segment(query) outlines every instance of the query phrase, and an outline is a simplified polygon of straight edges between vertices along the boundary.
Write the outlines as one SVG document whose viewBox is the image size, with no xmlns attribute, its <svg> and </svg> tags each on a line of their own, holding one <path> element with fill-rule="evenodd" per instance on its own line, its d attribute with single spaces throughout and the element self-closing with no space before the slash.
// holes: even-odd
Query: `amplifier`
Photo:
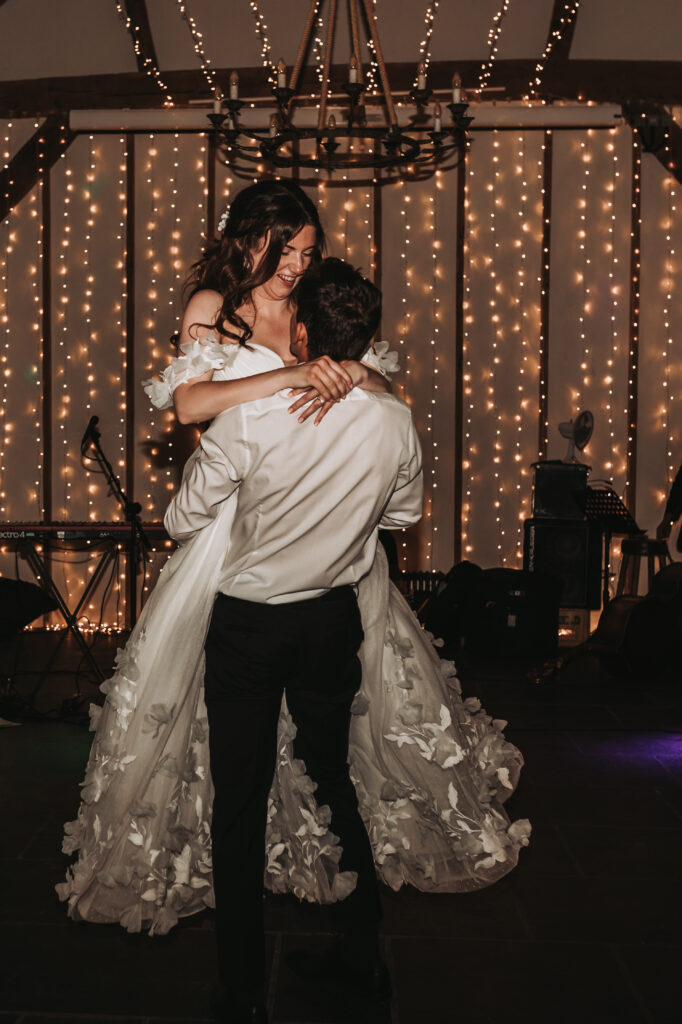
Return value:
<svg viewBox="0 0 682 1024">
<path fill-rule="evenodd" d="M 533 463 L 534 474 L 532 512 L 533 518 L 565 519 L 582 520 L 585 516 L 587 485 L 589 466 L 581 464 L 550 460 Z"/>
<path fill-rule="evenodd" d="M 560 607 L 598 609 L 601 605 L 602 532 L 599 524 L 588 520 L 540 519 L 526 520 L 524 526 L 524 568 L 532 572 L 537 571 L 553 574 L 562 581 Z"/>
</svg>

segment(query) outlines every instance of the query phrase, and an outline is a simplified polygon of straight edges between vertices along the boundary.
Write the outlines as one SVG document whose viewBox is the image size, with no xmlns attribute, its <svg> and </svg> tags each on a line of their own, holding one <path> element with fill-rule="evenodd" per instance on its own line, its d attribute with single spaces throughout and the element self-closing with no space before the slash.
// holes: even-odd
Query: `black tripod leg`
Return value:
<svg viewBox="0 0 682 1024">
<path fill-rule="evenodd" d="M 52 580 L 43 560 L 32 545 L 26 545 L 22 553 L 31 568 L 38 583 L 57 603 L 68 630 L 73 635 L 85 658 L 91 666 L 99 683 L 104 681 L 104 677 L 77 625 L 77 616 L 86 595 L 92 592 L 93 586 L 101 577 L 102 573 L 113 556 L 113 550 L 109 550 L 104 554 L 78 606 L 76 613 L 71 613 L 60 592 Z M 39 691 L 57 652 L 64 640 L 60 638 L 57 649 L 42 672 L 31 696 L 31 701 Z"/>
</svg>

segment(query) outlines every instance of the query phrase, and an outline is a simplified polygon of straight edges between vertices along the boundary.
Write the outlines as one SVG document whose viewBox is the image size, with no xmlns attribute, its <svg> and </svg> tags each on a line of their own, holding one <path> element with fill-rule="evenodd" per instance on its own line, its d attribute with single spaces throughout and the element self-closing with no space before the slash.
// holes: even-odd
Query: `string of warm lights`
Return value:
<svg viewBox="0 0 682 1024">
<path fill-rule="evenodd" d="M 149 196 L 149 208 L 145 221 L 144 258 L 149 270 L 144 324 L 147 344 L 147 359 L 144 369 L 146 379 L 156 373 L 166 353 L 161 351 L 158 344 L 158 323 L 159 275 L 163 269 L 157 253 L 156 233 L 158 228 L 159 204 L 163 195 L 157 184 L 157 159 L 159 152 L 155 136 L 149 134 L 146 158 L 144 166 L 144 180 Z M 145 442 L 149 454 L 144 463 L 144 478 L 146 483 L 145 508 L 148 514 L 154 513 L 155 499 L 153 488 L 158 482 L 158 475 L 153 460 L 158 454 L 158 448 L 153 446 L 159 430 L 155 408 L 150 402 L 145 427 Z"/>
<path fill-rule="evenodd" d="M 626 456 L 627 472 L 625 484 L 626 503 L 631 510 L 635 512 L 636 489 L 633 485 L 633 476 L 636 484 L 636 420 L 638 379 L 640 309 L 641 254 L 640 249 L 641 219 L 641 149 L 637 133 L 632 131 L 632 188 L 630 240 L 631 262 L 630 270 L 631 316 L 629 328 L 627 405 L 624 410 L 627 427 L 627 443 Z"/>
<path fill-rule="evenodd" d="M 133 39 L 134 52 L 138 57 L 142 56 L 146 75 L 151 76 L 164 94 L 164 106 L 173 107 L 174 103 L 169 90 L 162 78 L 159 68 L 148 55 L 142 53 L 142 47 L 140 37 L 140 28 L 127 13 L 121 0 L 114 0 L 117 11 Z"/>
<path fill-rule="evenodd" d="M 488 45 L 488 57 L 483 63 L 479 74 L 478 89 L 483 90 L 487 85 L 490 79 L 493 67 L 497 59 L 499 42 L 503 22 L 511 4 L 511 0 L 503 0 L 502 6 L 497 10 L 490 28 L 487 41 Z"/>
<path fill-rule="evenodd" d="M 534 76 L 528 84 L 529 98 L 537 94 L 547 62 L 554 48 L 560 41 L 563 35 L 575 18 L 578 12 L 581 0 L 565 0 L 564 6 L 556 26 L 550 34 L 542 54 L 535 66 Z"/>
<path fill-rule="evenodd" d="M 8 169 L 10 160 L 12 155 L 12 148 L 11 144 L 12 136 L 13 123 L 10 119 L 5 126 L 5 133 L 3 139 L 3 150 L 2 154 L 3 164 L 3 170 L 6 171 Z M 6 191 L 4 198 L 7 199 L 9 194 Z"/>
<path fill-rule="evenodd" d="M 10 391 L 10 381 L 11 371 L 10 362 L 11 340 L 11 330 L 9 304 L 9 286 L 10 282 L 9 261 L 17 237 L 11 227 L 11 217 L 7 216 L 3 222 L 3 236 L 0 259 L 0 322 L 2 326 L 3 340 L 0 361 L 2 365 L 2 396 L 0 407 L 1 428 L 0 433 L 0 513 L 3 519 L 9 519 L 7 499 L 6 461 L 6 451 L 11 439 L 11 427 L 8 412 L 8 399 Z M 7 125 L 3 142 L 3 151 L 4 169 L 8 168 L 11 157 L 12 133 L 13 124 L 10 120 Z"/>
<path fill-rule="evenodd" d="M 119 414 L 118 434 L 119 450 L 118 457 L 115 463 L 119 477 L 123 478 L 127 464 L 126 436 L 127 432 L 127 398 L 125 386 L 127 374 L 127 330 L 125 316 L 125 304 L 129 297 L 127 288 L 134 283 L 128 280 L 126 270 L 128 257 L 127 242 L 127 219 L 128 215 L 126 189 L 126 177 L 129 167 L 129 154 L 126 136 L 120 136 L 119 141 L 121 147 L 118 166 L 117 195 L 119 202 L 119 217 L 116 240 L 119 246 L 120 256 L 115 265 L 121 274 L 120 285 L 121 301 L 114 302 L 114 319 L 119 346 L 120 362 L 120 370 L 115 382 L 118 388 L 119 400 L 118 404 Z M 117 599 L 116 618 L 116 625 L 120 626 L 125 622 L 127 571 L 126 563 L 123 559 L 114 587 Z M 117 505 L 112 515 L 113 521 L 120 520 L 121 512 Z"/>
<path fill-rule="evenodd" d="M 78 619 L 78 629 L 81 635 L 87 636 L 112 635 L 118 636 L 129 633 L 127 626 L 116 626 L 98 622 L 96 624 L 84 616 Z M 68 628 L 64 623 L 58 622 L 42 625 L 30 624 L 25 627 L 25 632 L 42 631 L 56 633 L 62 632 Z"/>
<path fill-rule="evenodd" d="M 525 463 L 525 439 L 526 425 L 525 418 L 530 404 L 527 389 L 528 379 L 531 368 L 531 347 L 528 335 L 539 333 L 540 322 L 531 324 L 529 313 L 532 301 L 528 291 L 529 277 L 527 243 L 530 239 L 530 197 L 527 164 L 526 135 L 522 132 L 517 138 L 516 162 L 514 166 L 514 173 L 518 188 L 517 221 L 517 235 L 513 242 L 513 248 L 517 258 L 514 276 L 516 285 L 512 296 L 513 322 L 511 326 L 511 336 L 519 339 L 520 347 L 516 361 L 519 377 L 517 386 L 518 404 L 513 416 L 514 427 L 513 432 L 512 465 L 510 469 L 510 490 L 512 474 L 516 474 L 515 497 L 518 510 L 515 547 L 515 556 L 517 563 L 523 559 L 523 523 L 529 514 L 529 502 L 528 473 Z M 537 182 L 542 183 L 542 162 L 537 163 Z M 536 245 L 541 242 L 541 234 L 532 240 Z M 502 559 L 506 563 L 506 553 Z"/>
<path fill-rule="evenodd" d="M 674 456 L 673 405 L 674 399 L 674 390 L 672 386 L 673 352 L 674 341 L 672 324 L 673 308 L 673 295 L 675 271 L 675 244 L 673 240 L 673 233 L 677 208 L 676 185 L 677 181 L 673 173 L 663 179 L 663 186 L 666 197 L 666 215 L 663 228 L 665 241 L 665 263 L 663 284 L 664 298 L 662 313 L 663 326 L 665 331 L 663 356 L 664 366 L 664 378 L 662 384 L 664 391 L 664 422 L 666 453 L 667 493 L 669 491 L 678 466 Z M 665 161 L 668 169 L 673 170 L 674 164 L 670 142 L 670 131 L 666 126 L 664 149 Z"/>
<path fill-rule="evenodd" d="M 44 514 L 43 493 L 43 471 L 44 459 L 41 414 L 43 383 L 40 354 L 41 342 L 41 320 L 43 304 L 41 271 L 43 259 L 43 233 L 44 227 L 40 213 L 42 206 L 44 182 L 43 173 L 43 156 L 42 145 L 39 140 L 37 151 L 37 162 L 38 182 L 37 187 L 32 190 L 30 198 L 30 217 L 36 222 L 36 261 L 29 264 L 33 307 L 33 318 L 31 322 L 32 335 L 36 340 L 34 349 L 35 361 L 30 368 L 30 373 L 33 379 L 33 400 L 29 411 L 36 434 L 36 464 L 33 488 L 29 495 L 30 515 L 38 520 L 42 519 Z M 34 122 L 34 130 L 38 131 L 39 123 Z"/>
<path fill-rule="evenodd" d="M 195 20 L 189 9 L 187 0 L 176 0 L 177 6 L 181 17 L 187 25 L 191 36 L 194 50 L 200 64 L 202 72 L 212 93 L 217 93 L 217 89 L 214 71 L 211 66 L 211 60 L 206 54 L 203 41 L 203 35 L 198 28 Z"/>
<path fill-rule="evenodd" d="M 67 520 L 72 518 L 71 507 L 73 476 L 73 455 L 67 429 L 73 389 L 70 374 L 72 358 L 70 320 L 70 282 L 69 271 L 72 264 L 67 258 L 71 242 L 71 226 L 70 222 L 71 206 L 75 186 L 72 167 L 68 166 L 63 170 L 64 176 L 61 217 L 61 236 L 57 253 L 56 273 L 58 278 L 56 320 L 57 344 L 56 374 L 59 385 L 57 416 L 59 431 L 58 435 L 60 448 L 56 461 L 60 468 L 62 488 L 59 518 Z"/>
<path fill-rule="evenodd" d="M 425 13 L 424 22 L 424 26 L 425 34 L 419 45 L 419 64 L 423 64 L 424 74 L 428 71 L 431 58 L 431 40 L 434 28 L 434 24 L 439 5 L 438 0 L 433 0 L 428 5 Z M 416 73 L 413 83 L 413 87 L 417 88 L 418 80 L 418 76 Z"/>
<path fill-rule="evenodd" d="M 366 95 L 376 96 L 379 91 L 379 70 L 376 49 L 371 34 L 367 38 L 367 44 L 370 58 L 367 73 L 367 82 Z M 372 0 L 372 6 L 374 15 L 376 18 L 376 12 L 377 0 Z"/>
<path fill-rule="evenodd" d="M 475 452 L 472 424 L 474 409 L 474 398 L 471 335 L 474 323 L 471 289 L 471 274 L 477 263 L 477 258 L 471 255 L 476 248 L 479 237 L 477 219 L 472 207 L 471 196 L 473 190 L 470 182 L 473 175 L 471 160 L 467 160 L 464 170 L 460 169 L 457 173 L 465 173 L 464 188 L 463 213 L 465 220 L 463 247 L 462 251 L 463 259 L 462 273 L 463 287 L 463 335 L 462 339 L 463 381 L 462 393 L 463 397 L 462 482 L 462 510 L 461 541 L 462 551 L 466 557 L 474 551 L 470 533 L 472 490 L 474 479 L 472 465 Z"/>
<path fill-rule="evenodd" d="M 578 326 L 577 335 L 581 353 L 580 360 L 581 382 L 573 394 L 573 403 L 577 410 L 584 405 L 592 383 L 592 357 L 591 336 L 589 339 L 586 323 L 592 313 L 591 290 L 589 279 L 589 271 L 591 260 L 587 253 L 587 223 L 588 193 L 590 182 L 590 166 L 592 155 L 587 143 L 592 139 L 592 133 L 588 131 L 587 136 L 580 140 L 583 179 L 580 187 L 581 193 L 577 203 L 579 211 L 578 248 L 581 268 L 577 273 L 577 281 L 581 286 L 581 300 L 578 309 Z"/>
<path fill-rule="evenodd" d="M 403 240 L 400 254 L 401 266 L 401 282 L 402 286 L 400 319 L 398 328 L 399 362 L 401 367 L 400 384 L 401 397 L 408 405 L 412 404 L 411 387 L 411 368 L 410 349 L 406 342 L 412 334 L 412 318 L 411 297 L 413 273 L 410 263 L 410 251 L 412 231 L 410 212 L 412 199 L 405 181 L 399 181 L 401 205 L 400 212 Z M 407 568 L 407 542 L 403 536 L 400 553 L 403 568 Z"/>
<path fill-rule="evenodd" d="M 549 186 L 552 173 L 553 139 L 551 128 L 544 132 L 541 148 L 541 161 L 538 168 L 538 174 L 540 185 L 542 216 L 542 229 L 540 238 L 541 256 L 541 265 L 538 280 L 540 295 L 540 312 L 538 328 L 538 373 L 540 417 L 537 458 L 541 460 L 547 457 L 548 431 L 547 409 L 548 405 L 547 325 L 546 320 L 549 310 L 549 290 L 551 219 L 550 211 L 551 197 Z"/>
<path fill-rule="evenodd" d="M 400 258 L 402 262 L 402 279 L 403 289 L 401 298 L 402 312 L 402 321 L 400 328 L 399 344 L 401 348 L 401 355 L 400 362 L 404 369 L 404 374 L 401 379 L 402 396 L 404 400 L 408 402 L 410 369 L 410 359 L 409 350 L 405 345 L 405 340 L 410 336 L 412 315 L 411 304 L 412 271 L 409 260 L 412 228 L 409 215 L 411 197 L 405 182 L 400 180 L 401 194 L 401 206 L 400 215 L 402 219 L 403 237 L 403 243 Z"/>
<path fill-rule="evenodd" d="M 353 188 L 348 188 L 346 194 L 346 198 L 343 204 L 343 224 L 342 228 L 343 238 L 344 260 L 347 262 L 352 258 L 353 248 L 349 240 L 349 215 L 354 208 L 353 193 Z"/>
<path fill-rule="evenodd" d="M 255 20 L 255 30 L 259 38 L 261 46 L 261 62 L 263 66 L 270 69 L 269 81 L 274 85 L 275 79 L 275 70 L 270 47 L 268 26 L 262 13 L 259 6 L 258 0 L 250 0 L 249 5 Z"/>
<path fill-rule="evenodd" d="M 606 149 L 612 154 L 613 168 L 611 181 L 606 181 L 605 188 L 607 195 L 606 207 L 608 211 L 608 241 L 606 245 L 606 252 L 610 257 L 610 264 L 608 273 L 610 304 L 610 349 L 607 361 L 604 382 L 607 388 L 607 394 L 605 406 L 609 451 L 604 467 L 607 477 L 612 478 L 615 472 L 625 473 L 625 465 L 614 466 L 618 453 L 618 446 L 614 416 L 615 378 L 620 336 L 619 299 L 621 290 L 618 281 L 619 262 L 616 244 L 616 195 L 620 176 L 617 147 L 614 140 L 617 130 L 613 129 L 609 134 Z"/>
<path fill-rule="evenodd" d="M 76 187 L 72 167 L 60 161 L 61 210 L 55 224 L 58 240 L 55 271 L 57 279 L 55 290 L 56 311 L 54 320 L 56 348 L 54 369 L 57 386 L 55 390 L 55 410 L 58 432 L 54 440 L 55 448 L 53 453 L 60 480 L 58 510 L 57 519 L 73 520 L 72 504 L 76 459 L 69 432 L 72 399 L 76 393 L 73 369 L 73 351 L 72 340 L 75 335 L 75 320 L 71 314 L 71 271 L 76 272 L 76 250 L 72 248 L 72 229 L 71 220 Z M 57 554 L 52 552 L 53 565 L 57 565 L 61 580 L 60 589 L 67 593 L 78 587 L 78 576 L 71 578 L 72 561 L 68 552 Z"/>
<path fill-rule="evenodd" d="M 439 365 L 439 352 L 441 321 L 440 297 L 438 286 L 442 276 L 439 260 L 442 243 L 439 237 L 438 218 L 438 194 L 443 189 L 442 172 L 437 170 L 435 176 L 435 188 L 433 194 L 428 197 L 428 221 L 431 234 L 431 280 L 429 288 L 431 295 L 431 327 L 432 335 L 430 340 L 431 356 L 431 391 L 428 421 L 432 447 L 431 454 L 431 493 L 429 499 L 429 515 L 431 530 L 431 536 L 428 542 L 428 551 L 429 569 L 434 570 L 433 557 L 438 527 L 436 523 L 436 503 L 438 484 L 437 472 L 439 468 L 438 443 L 433 421 L 433 414 L 438 403 Z"/>
<path fill-rule="evenodd" d="M 172 323 L 177 307 L 177 297 L 181 293 L 187 260 L 183 258 L 183 240 L 181 211 L 179 199 L 180 179 L 179 135 L 173 134 L 171 169 L 168 184 L 170 198 L 169 205 L 172 222 L 171 241 L 169 248 L 170 265 L 173 272 L 168 288 L 168 313 Z M 169 459 L 165 474 L 165 487 L 164 504 L 175 489 L 173 477 L 173 468 Z M 173 427 L 174 416 L 170 413 L 167 417 L 166 426 L 166 433 L 169 437 L 168 445 L 172 448 L 170 437 Z M 203 207 L 200 216 L 200 223 L 205 228 L 205 213 Z"/>
<path fill-rule="evenodd" d="M 492 472 L 496 494 L 493 504 L 496 525 L 498 558 L 505 561 L 506 530 L 503 524 L 502 508 L 504 495 L 504 484 L 501 471 L 502 454 L 503 416 L 496 394 L 498 367 L 501 361 L 499 350 L 504 340 L 504 330 L 499 309 L 499 304 L 504 288 L 497 271 L 497 260 L 500 244 L 496 220 L 497 206 L 501 201 L 499 193 L 500 163 L 499 149 L 500 145 L 499 132 L 493 131 L 492 182 L 486 187 L 492 193 L 488 229 L 490 244 L 488 266 L 490 294 L 491 346 L 492 352 L 489 365 L 486 408 L 495 418 L 492 465 Z"/>
<path fill-rule="evenodd" d="M 81 351 L 86 361 L 87 382 L 88 386 L 85 410 L 85 417 L 88 421 L 93 414 L 93 405 L 97 396 L 97 386 L 92 347 L 96 342 L 97 338 L 93 325 L 93 292 L 94 278 L 91 265 L 91 245 L 98 206 L 94 200 L 93 189 L 96 178 L 96 167 L 94 139 L 91 134 L 88 139 L 88 169 L 86 173 L 86 185 L 81 194 L 86 207 L 85 220 L 85 230 L 83 234 L 83 251 L 84 289 L 82 309 L 83 319 L 83 332 L 81 344 Z M 92 521 L 97 521 L 100 517 L 95 501 L 99 489 L 91 473 L 87 489 L 87 518 Z"/>
<path fill-rule="evenodd" d="M 318 83 L 321 85 L 324 79 L 324 19 L 321 5 L 319 5 L 317 10 L 315 22 L 312 35 L 312 57 L 315 64 Z M 315 94 L 311 92 L 311 98 L 314 98 Z"/>
</svg>

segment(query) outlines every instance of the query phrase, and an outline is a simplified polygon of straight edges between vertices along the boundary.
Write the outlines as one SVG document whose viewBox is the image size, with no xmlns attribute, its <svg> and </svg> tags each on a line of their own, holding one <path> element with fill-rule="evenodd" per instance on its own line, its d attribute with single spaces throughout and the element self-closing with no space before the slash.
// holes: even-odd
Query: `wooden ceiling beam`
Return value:
<svg viewBox="0 0 682 1024">
<path fill-rule="evenodd" d="M 52 114 L 15 155 L 6 168 L 0 171 L 0 221 L 4 220 L 10 211 L 31 191 L 41 176 L 48 172 L 60 156 L 64 153 L 76 136 L 64 122 L 63 116 Z"/>
<path fill-rule="evenodd" d="M 642 102 L 634 102 L 623 105 L 623 116 L 633 129 L 637 131 L 643 152 L 655 156 L 667 172 L 674 176 L 682 184 L 682 130 L 663 106 Z"/>
<path fill-rule="evenodd" d="M 553 43 L 548 58 L 540 74 L 541 83 L 537 88 L 537 95 L 545 96 L 545 81 L 563 81 L 564 72 L 569 61 L 569 57 L 577 22 L 577 12 L 569 23 L 562 25 L 566 9 L 565 0 L 554 0 L 554 5 L 546 42 L 546 48 Z M 554 32 L 559 33 L 554 42 Z"/>
<path fill-rule="evenodd" d="M 682 61 L 620 61 L 567 60 L 544 70 L 540 95 L 549 100 L 589 100 L 607 103 L 625 103 L 640 100 L 667 105 L 682 105 Z M 82 109 L 161 108 L 165 98 L 150 76 L 141 72 L 123 74 L 22 80 L 0 83 L 0 117 L 44 116 Z M 534 75 L 535 60 L 499 60 L 495 62 L 495 83 L 504 86 L 505 92 L 487 94 L 492 98 L 516 100 L 527 94 L 529 82 Z M 479 78 L 480 61 L 435 61 L 429 65 L 428 87 L 441 92 L 450 91 L 453 70 L 459 70 L 465 87 L 473 90 Z M 163 77 L 177 105 L 182 106 L 194 99 L 209 99 L 205 78 L 198 70 L 164 71 Z M 256 99 L 271 100 L 271 90 L 262 67 L 238 68 L 241 95 Z M 408 93 L 413 84 L 414 66 L 412 62 L 386 64 L 392 88 L 396 93 Z M 308 67 L 300 82 L 300 94 L 305 95 L 317 90 L 318 84 L 313 70 Z M 333 65 L 331 73 L 333 90 L 339 89 L 347 74 L 347 65 Z M 232 68 L 215 70 L 217 84 L 227 95 Z"/>
<path fill-rule="evenodd" d="M 150 66 L 159 67 L 145 0 L 124 0 L 125 11 L 130 21 L 129 33 L 133 42 L 138 69 L 141 72 L 145 72 Z"/>
</svg>

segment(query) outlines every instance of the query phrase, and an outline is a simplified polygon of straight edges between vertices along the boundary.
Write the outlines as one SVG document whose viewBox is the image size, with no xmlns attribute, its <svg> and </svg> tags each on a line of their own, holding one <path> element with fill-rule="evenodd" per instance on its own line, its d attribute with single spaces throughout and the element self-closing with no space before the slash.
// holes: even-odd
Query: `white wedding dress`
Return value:
<svg viewBox="0 0 682 1024">
<path fill-rule="evenodd" d="M 64 853 L 79 855 L 57 890 L 73 919 L 119 923 L 132 932 L 166 933 L 179 919 L 213 905 L 210 834 L 211 790 L 203 684 L 203 646 L 222 565 L 229 556 L 230 529 L 237 497 L 225 501 L 215 521 L 170 556 L 123 651 L 119 651 L 113 677 L 103 684 L 104 707 L 91 706 L 91 725 L 95 733 L 76 820 L 65 825 Z M 514 791 L 523 762 L 520 752 L 503 738 L 503 721 L 490 720 L 475 697 L 463 700 L 453 663 L 439 660 L 432 641 L 388 577 L 386 558 L 379 544 L 374 567 L 357 588 L 365 639 L 360 653 L 364 680 L 354 703 L 350 740 L 350 767 L 380 878 L 395 890 L 406 882 L 426 892 L 469 891 L 491 884 L 515 867 L 521 846 L 527 845 L 531 825 L 524 819 L 511 824 L 502 803 Z M 337 870 L 342 848 L 329 830 L 330 812 L 315 803 L 315 787 L 291 749 L 295 729 L 283 701 L 279 727 L 277 767 L 269 799 L 265 887 L 313 901 L 332 902 L 354 889 L 355 874 Z M 146 390 L 156 406 L 168 406 L 173 387 L 212 368 L 215 380 L 242 377 L 283 365 L 276 354 L 259 346 L 221 346 L 212 337 L 187 346 L 158 381 L 147 382 Z"/>
</svg>

